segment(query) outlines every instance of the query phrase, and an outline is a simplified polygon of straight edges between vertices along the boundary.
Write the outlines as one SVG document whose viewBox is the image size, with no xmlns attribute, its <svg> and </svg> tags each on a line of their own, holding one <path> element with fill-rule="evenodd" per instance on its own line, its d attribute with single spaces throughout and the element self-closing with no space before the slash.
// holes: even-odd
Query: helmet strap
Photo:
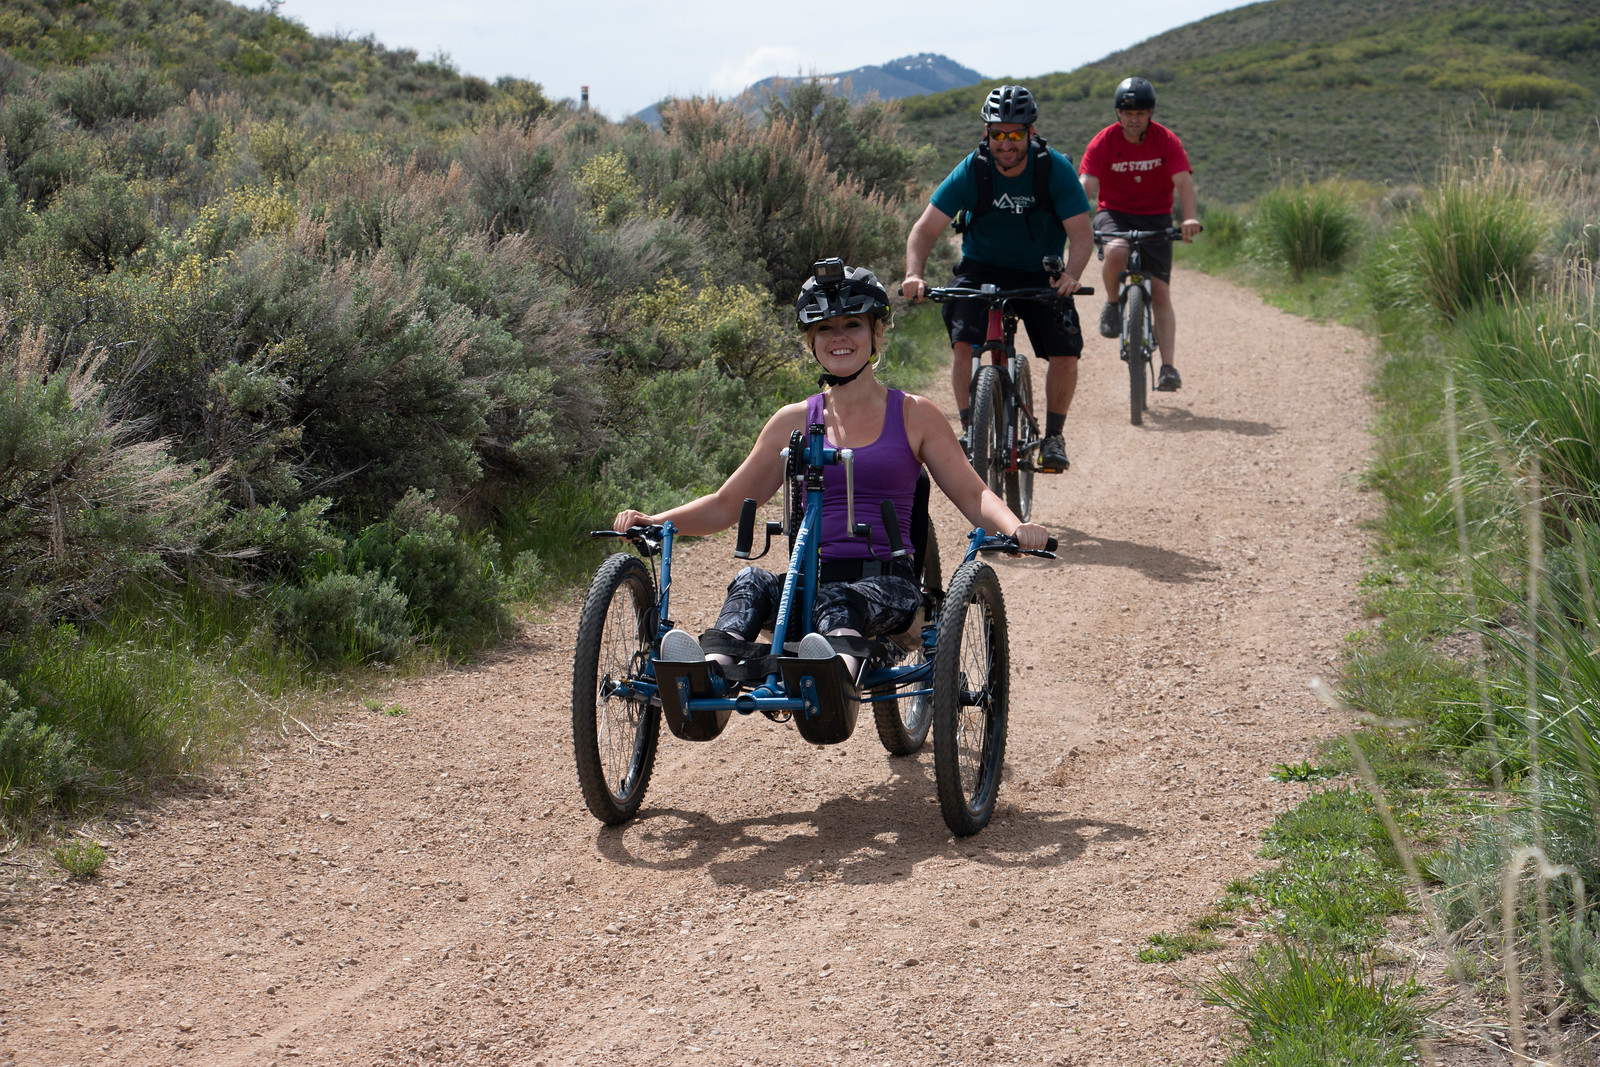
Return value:
<svg viewBox="0 0 1600 1067">
<path fill-rule="evenodd" d="M 874 340 L 869 358 L 858 370 L 847 376 L 840 376 L 825 372 L 819 375 L 817 379 L 819 387 L 833 387 L 847 384 L 860 376 L 867 368 L 873 364 L 877 355 L 876 344 L 876 338 Z M 814 351 L 812 358 L 816 358 Z"/>
<path fill-rule="evenodd" d="M 828 373 L 820 374 L 817 379 L 819 387 L 826 387 L 841 386 L 855 380 L 871 363 L 871 359 L 854 373 L 847 376 L 839 376 Z"/>
</svg>

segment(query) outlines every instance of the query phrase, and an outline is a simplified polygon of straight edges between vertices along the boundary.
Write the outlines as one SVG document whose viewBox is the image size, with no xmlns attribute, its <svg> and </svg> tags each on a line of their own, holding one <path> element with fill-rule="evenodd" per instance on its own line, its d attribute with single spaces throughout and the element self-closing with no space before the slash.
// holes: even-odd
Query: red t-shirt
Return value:
<svg viewBox="0 0 1600 1067">
<path fill-rule="evenodd" d="M 1102 130 L 1091 140 L 1082 157 L 1080 173 L 1098 178 L 1098 208 L 1136 215 L 1156 215 L 1172 213 L 1174 194 L 1173 174 L 1192 171 L 1189 160 L 1179 138 L 1164 126 L 1152 121 L 1141 144 L 1129 143 L 1123 135 L 1121 125 L 1115 123 Z"/>
</svg>

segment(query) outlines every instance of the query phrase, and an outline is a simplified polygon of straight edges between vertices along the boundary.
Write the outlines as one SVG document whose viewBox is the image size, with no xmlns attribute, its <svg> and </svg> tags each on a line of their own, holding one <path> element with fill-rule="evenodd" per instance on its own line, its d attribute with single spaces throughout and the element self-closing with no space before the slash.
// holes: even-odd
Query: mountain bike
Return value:
<svg viewBox="0 0 1600 1067">
<path fill-rule="evenodd" d="M 920 566 L 903 543 L 893 503 L 879 503 L 888 542 L 880 564 L 894 567 L 905 556 L 923 591 L 923 604 L 903 632 L 885 637 L 836 639 L 861 642 L 865 658 L 858 678 L 851 678 L 841 655 L 819 660 L 797 655 L 800 639 L 809 632 L 821 572 L 820 545 L 823 467 L 841 463 L 846 476 L 847 528 L 870 539 L 871 525 L 855 522 L 853 451 L 826 446 L 822 424 L 794 433 L 785 454 L 783 522 L 766 522 L 766 548 L 752 557 L 757 501 L 744 501 L 734 556 L 752 561 L 770 552 L 775 534 L 789 534 L 793 544 L 769 647 L 716 674 L 707 662 L 671 662 L 660 659 L 661 638 L 674 627 L 669 612 L 675 530 L 671 523 L 591 534 L 626 539 L 638 553 L 615 552 L 598 568 L 581 609 L 573 664 L 572 717 L 574 752 L 582 794 L 593 816 L 611 826 L 635 817 L 651 778 L 663 718 L 675 738 L 707 742 L 720 735 L 734 712 L 792 723 L 803 739 L 814 745 L 840 744 L 853 734 L 861 704 L 871 704 L 883 745 L 893 755 L 912 755 L 933 733 L 936 792 L 946 826 L 962 837 L 979 832 L 992 817 L 1001 781 L 1009 706 L 1009 650 L 1005 606 L 996 572 L 979 554 L 1031 555 L 1054 559 L 1055 538 L 1042 550 L 1023 550 L 1013 538 L 972 530 L 963 561 L 944 590 L 939 588 L 937 554 L 925 511 L 913 510 L 912 547 L 924 536 L 929 550 Z"/>
<path fill-rule="evenodd" d="M 1157 351 L 1151 302 L 1151 277 L 1142 266 L 1141 242 L 1151 240 L 1171 240 L 1183 237 L 1181 227 L 1169 227 L 1161 230 L 1099 231 L 1095 233 L 1096 244 L 1103 247 L 1110 240 L 1125 239 L 1129 245 L 1129 260 L 1126 268 L 1120 272 L 1118 298 L 1121 316 L 1120 358 L 1127 364 L 1129 375 L 1131 424 L 1141 426 L 1147 405 L 1147 389 L 1154 387 L 1156 370 L 1153 358 Z"/>
<path fill-rule="evenodd" d="M 1015 302 L 1032 300 L 1060 307 L 1076 295 L 1093 296 L 1094 288 L 1082 287 L 1066 297 L 1049 288 L 1000 289 L 990 283 L 977 288 L 943 287 L 928 289 L 926 299 L 942 302 L 964 299 L 981 299 L 987 306 L 986 340 L 972 348 L 972 375 L 969 394 L 971 417 L 966 453 L 975 471 L 1021 520 L 1030 522 L 1037 454 L 1044 437 L 1034 411 L 1029 360 L 1016 352 L 1015 337 L 1019 320 Z M 1060 257 L 1046 257 L 1045 270 L 1055 276 L 1063 268 Z"/>
</svg>

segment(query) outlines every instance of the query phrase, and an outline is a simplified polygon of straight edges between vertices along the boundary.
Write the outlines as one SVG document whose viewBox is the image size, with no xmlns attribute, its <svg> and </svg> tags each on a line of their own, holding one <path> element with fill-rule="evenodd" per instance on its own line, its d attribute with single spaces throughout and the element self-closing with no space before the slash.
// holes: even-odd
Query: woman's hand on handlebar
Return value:
<svg viewBox="0 0 1600 1067">
<path fill-rule="evenodd" d="M 618 513 L 614 520 L 612 528 L 616 533 L 626 533 L 631 527 L 655 525 L 655 521 L 650 516 L 635 510 L 625 510 Z"/>
<path fill-rule="evenodd" d="M 1039 524 L 1031 523 L 1020 523 L 1012 534 L 1020 548 L 1028 550 L 1045 550 L 1049 537 L 1047 528 Z"/>
</svg>

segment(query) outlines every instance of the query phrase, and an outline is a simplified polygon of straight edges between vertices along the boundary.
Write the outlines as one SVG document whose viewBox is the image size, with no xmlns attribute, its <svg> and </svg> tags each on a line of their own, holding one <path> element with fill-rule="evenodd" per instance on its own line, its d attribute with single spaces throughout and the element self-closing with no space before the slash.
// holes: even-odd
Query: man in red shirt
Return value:
<svg viewBox="0 0 1600 1067">
<path fill-rule="evenodd" d="M 1180 202 L 1182 239 L 1188 243 L 1200 230 L 1190 162 L 1179 138 L 1166 127 L 1152 121 L 1156 93 L 1148 80 L 1131 76 L 1120 83 L 1113 98 L 1118 121 L 1097 133 L 1081 156 L 1080 175 L 1085 194 L 1097 205 L 1094 230 L 1155 230 L 1171 227 L 1174 191 Z M 1151 299 L 1155 336 L 1162 362 L 1156 389 L 1175 392 L 1182 382 L 1174 363 L 1175 317 L 1170 297 L 1171 247 L 1167 241 L 1143 242 L 1142 262 L 1152 276 Z M 1116 301 L 1118 277 L 1130 257 L 1126 241 L 1112 241 L 1103 249 L 1103 284 L 1107 300 L 1098 323 L 1102 336 L 1115 339 L 1121 332 L 1120 309 Z"/>
</svg>

